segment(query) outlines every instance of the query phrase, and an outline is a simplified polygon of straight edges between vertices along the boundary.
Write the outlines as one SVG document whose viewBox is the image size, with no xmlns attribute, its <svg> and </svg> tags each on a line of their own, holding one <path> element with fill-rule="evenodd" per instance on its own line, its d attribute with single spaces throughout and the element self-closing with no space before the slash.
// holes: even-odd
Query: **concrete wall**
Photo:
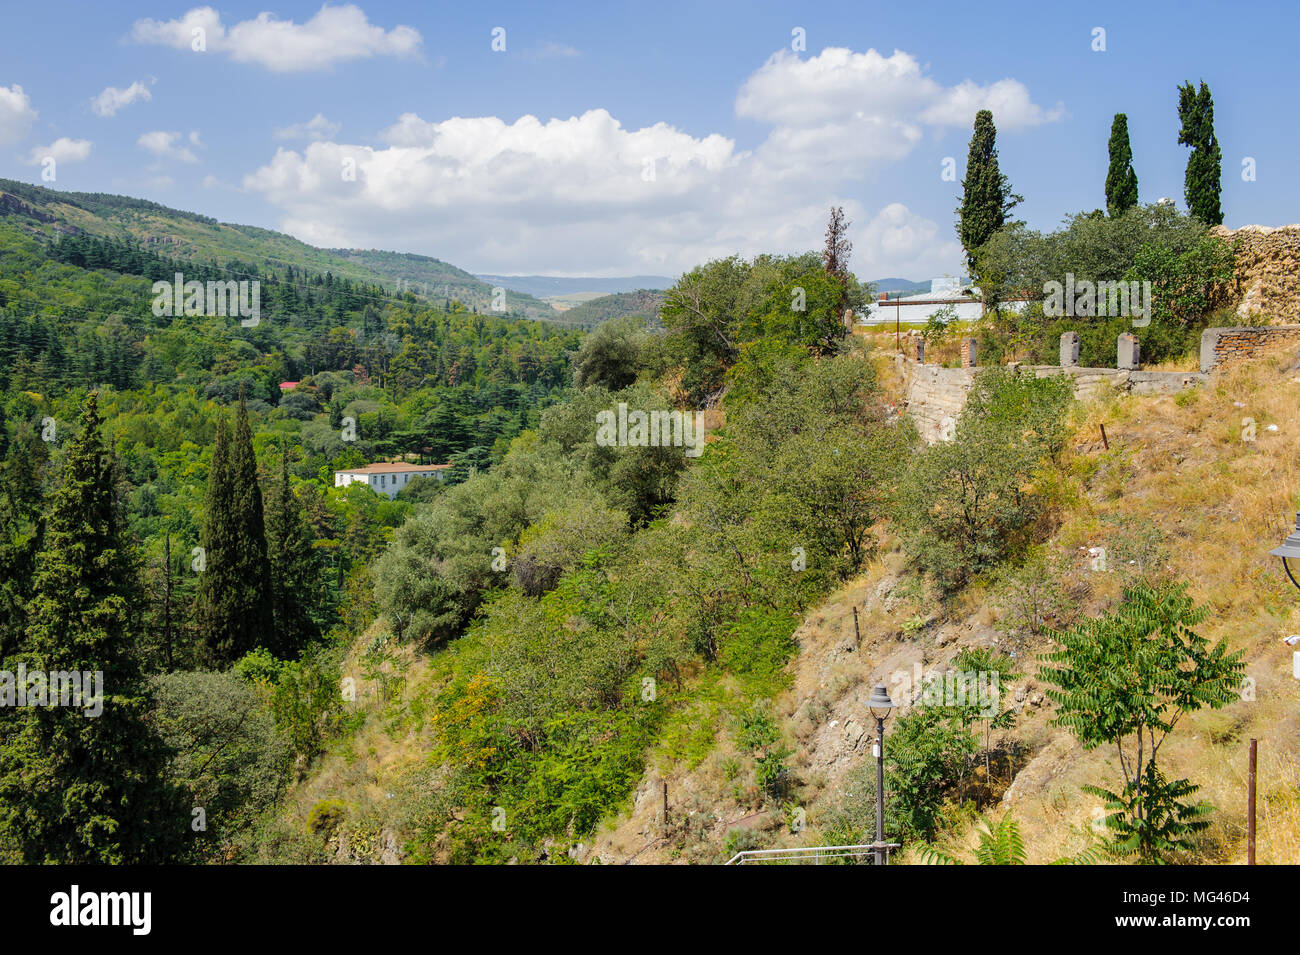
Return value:
<svg viewBox="0 0 1300 955">
<path fill-rule="evenodd" d="M 1284 326 L 1259 326 L 1206 329 L 1202 336 L 1200 366 L 1204 374 L 1221 365 L 1252 357 L 1273 345 L 1285 342 L 1300 342 L 1300 325 Z"/>
</svg>

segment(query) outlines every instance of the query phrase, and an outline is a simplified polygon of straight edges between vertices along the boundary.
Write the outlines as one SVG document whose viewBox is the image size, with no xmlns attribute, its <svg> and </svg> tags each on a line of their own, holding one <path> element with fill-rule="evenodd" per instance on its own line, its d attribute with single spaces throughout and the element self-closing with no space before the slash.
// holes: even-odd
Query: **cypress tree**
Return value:
<svg viewBox="0 0 1300 955">
<path fill-rule="evenodd" d="M 1010 211 L 1024 199 L 1020 196 L 1011 193 L 1009 179 L 1000 171 L 996 146 L 996 131 L 991 110 L 980 110 L 975 117 L 973 133 L 969 148 L 962 200 L 959 210 L 958 235 L 967 255 L 968 266 L 974 271 L 977 252 L 994 233 L 1005 225 Z"/>
<path fill-rule="evenodd" d="M 1126 113 L 1117 113 L 1113 120 L 1108 149 L 1109 155 L 1109 167 L 1105 185 L 1107 212 L 1113 218 L 1118 217 L 1138 203 L 1138 181 L 1132 165 L 1132 154 Z"/>
<path fill-rule="evenodd" d="M 1185 173 L 1185 200 L 1190 213 L 1208 225 L 1221 225 L 1224 218 L 1221 207 L 1221 151 L 1214 132 L 1213 117 L 1213 101 L 1207 85 L 1202 81 L 1197 91 L 1189 82 L 1179 88 L 1178 114 L 1181 122 L 1178 143 L 1192 147 Z"/>
<path fill-rule="evenodd" d="M 44 544 L 37 558 L 25 643 L 17 660 L 28 672 L 98 674 L 102 684 L 82 681 L 82 699 L 48 688 L 42 700 L 32 679 L 24 680 L 28 705 L 11 709 L 0 744 L 0 832 L 26 863 L 83 863 L 116 864 L 173 859 L 186 831 L 187 818 L 179 792 L 164 779 L 168 752 L 148 721 L 152 701 L 137 656 L 131 609 L 141 601 L 132 552 L 123 537 L 116 489 L 116 461 L 100 439 L 96 396 L 92 393 L 85 403 L 80 433 L 69 447 L 59 486 L 49 500 Z M 17 698 L 16 680 L 0 690 Z"/>
<path fill-rule="evenodd" d="M 224 418 L 219 421 L 208 485 L 206 518 L 201 538 L 205 563 L 199 586 L 199 628 L 206 655 L 213 666 L 229 666 L 246 653 L 260 646 L 269 646 L 273 638 L 270 602 L 270 584 L 262 501 L 246 404 L 241 394 L 233 434 Z"/>
<path fill-rule="evenodd" d="M 281 447 L 279 474 L 271 483 L 267 497 L 266 518 L 267 551 L 271 575 L 271 598 L 275 639 L 271 648 L 276 655 L 286 657 L 297 655 L 319 632 L 311 612 L 319 586 L 319 570 L 312 544 L 312 534 L 289 482 L 287 448 Z"/>
</svg>

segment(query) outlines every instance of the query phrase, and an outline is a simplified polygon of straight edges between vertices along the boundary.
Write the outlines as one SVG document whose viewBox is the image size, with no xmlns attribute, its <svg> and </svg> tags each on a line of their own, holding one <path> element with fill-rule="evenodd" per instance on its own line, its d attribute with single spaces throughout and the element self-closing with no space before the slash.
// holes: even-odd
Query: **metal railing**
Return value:
<svg viewBox="0 0 1300 955">
<path fill-rule="evenodd" d="M 861 859 L 873 864 L 877 849 L 884 849 L 886 865 L 891 850 L 899 848 L 899 843 L 875 843 L 863 845 L 819 846 L 741 851 L 727 861 L 726 865 L 758 864 L 793 864 L 797 865 L 838 864 L 860 864 Z"/>
</svg>

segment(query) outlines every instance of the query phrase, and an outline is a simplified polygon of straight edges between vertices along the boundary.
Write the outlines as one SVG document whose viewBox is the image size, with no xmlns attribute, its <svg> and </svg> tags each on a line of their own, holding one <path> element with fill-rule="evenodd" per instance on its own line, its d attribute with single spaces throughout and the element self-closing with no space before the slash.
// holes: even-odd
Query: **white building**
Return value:
<svg viewBox="0 0 1300 955">
<path fill-rule="evenodd" d="M 357 482 L 364 483 L 372 489 L 392 498 L 412 480 L 424 476 L 432 476 L 441 481 L 450 464 L 428 465 L 396 464 L 392 463 L 374 463 L 358 468 L 334 471 L 334 487 L 345 487 Z"/>
<path fill-rule="evenodd" d="M 959 279 L 951 276 L 932 279 L 930 292 L 879 300 L 871 303 L 866 310 L 866 314 L 858 317 L 857 324 L 873 326 L 898 323 L 905 324 L 924 324 L 931 315 L 943 308 L 951 306 L 958 321 L 976 321 L 982 316 L 982 304 L 978 298 L 978 292 L 974 290 L 974 297 L 965 294 Z"/>
</svg>

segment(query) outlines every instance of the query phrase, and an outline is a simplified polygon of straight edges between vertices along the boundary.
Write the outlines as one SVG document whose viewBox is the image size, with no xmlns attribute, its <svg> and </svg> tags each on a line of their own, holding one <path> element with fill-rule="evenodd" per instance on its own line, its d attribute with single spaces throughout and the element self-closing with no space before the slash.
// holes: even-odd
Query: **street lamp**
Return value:
<svg viewBox="0 0 1300 955">
<path fill-rule="evenodd" d="M 1300 584 L 1292 573 L 1287 562 L 1288 558 L 1300 558 L 1300 513 L 1297 513 L 1297 524 L 1295 532 L 1288 536 L 1282 545 L 1269 552 L 1271 556 L 1276 556 L 1282 559 L 1284 569 L 1291 582 L 1299 589 Z"/>
<path fill-rule="evenodd" d="M 885 684 L 877 683 L 868 701 L 868 707 L 876 722 L 877 733 L 873 749 L 877 764 L 877 787 L 875 865 L 885 865 L 885 846 L 883 829 L 884 819 L 884 784 L 883 739 L 884 722 L 889 716 L 894 704 L 888 694 Z"/>
</svg>

